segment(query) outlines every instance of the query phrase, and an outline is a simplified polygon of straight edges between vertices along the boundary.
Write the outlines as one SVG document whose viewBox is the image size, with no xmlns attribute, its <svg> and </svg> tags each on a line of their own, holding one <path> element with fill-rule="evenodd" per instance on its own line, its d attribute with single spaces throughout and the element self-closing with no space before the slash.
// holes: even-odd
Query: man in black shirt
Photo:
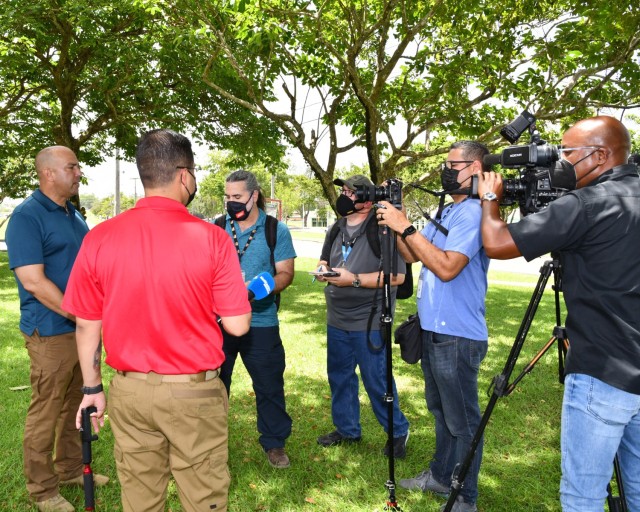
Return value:
<svg viewBox="0 0 640 512">
<path fill-rule="evenodd" d="M 560 150 L 564 172 L 575 172 L 576 189 L 549 204 L 547 208 L 516 223 L 508 225 L 500 219 L 498 206 L 502 189 L 502 178 L 494 173 L 484 173 L 479 180 L 478 192 L 482 200 L 482 232 L 485 251 L 491 258 L 508 259 L 523 255 L 528 261 L 552 251 L 558 252 L 563 271 L 563 292 L 568 311 L 566 326 L 570 347 L 566 361 L 566 374 L 562 418 L 561 449 L 562 462 L 561 501 L 564 512 L 602 512 L 616 452 L 619 457 L 629 510 L 640 511 L 640 265 L 637 258 L 640 248 L 640 181 L 636 165 L 627 164 L 630 150 L 630 136 L 623 124 L 612 117 L 600 116 L 580 121 L 564 134 Z"/>
</svg>

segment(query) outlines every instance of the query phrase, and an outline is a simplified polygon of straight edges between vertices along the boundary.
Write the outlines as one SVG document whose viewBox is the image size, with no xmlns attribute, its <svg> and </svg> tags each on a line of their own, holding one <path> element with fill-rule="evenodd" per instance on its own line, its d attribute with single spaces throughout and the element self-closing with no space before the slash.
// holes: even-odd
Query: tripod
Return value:
<svg viewBox="0 0 640 512">
<path fill-rule="evenodd" d="M 472 463 L 478 446 L 498 398 L 509 395 L 524 376 L 532 371 L 535 365 L 552 346 L 557 343 L 558 357 L 558 370 L 559 382 L 564 383 L 564 361 L 569 345 L 565 328 L 561 325 L 560 294 L 561 286 L 561 267 L 558 259 L 552 254 L 553 259 L 545 262 L 540 270 L 540 275 L 517 334 L 516 338 L 501 374 L 494 377 L 489 389 L 493 391 L 464 461 L 457 469 L 452 477 L 451 492 L 444 511 L 450 512 L 456 500 L 468 471 Z M 554 291 L 556 324 L 553 330 L 553 335 L 526 366 L 510 385 L 510 378 L 540 302 L 549 278 L 553 272 L 554 279 L 553 289 Z M 610 512 L 627 512 L 627 509 L 618 459 L 617 454 L 614 461 L 614 474 L 620 496 L 613 496 L 610 484 L 607 499 Z"/>
<path fill-rule="evenodd" d="M 395 511 L 402 511 L 396 500 L 394 442 L 393 407 L 394 400 L 392 360 L 392 330 L 393 316 L 391 304 L 391 282 L 393 246 L 392 231 L 387 227 L 383 227 L 381 238 L 382 269 L 383 273 L 383 289 L 381 319 L 381 334 L 383 344 L 386 348 L 386 392 L 382 398 L 387 406 L 388 416 L 388 426 L 387 430 L 389 451 L 388 460 L 389 476 L 385 485 L 388 491 L 387 503 L 384 510 Z"/>
</svg>

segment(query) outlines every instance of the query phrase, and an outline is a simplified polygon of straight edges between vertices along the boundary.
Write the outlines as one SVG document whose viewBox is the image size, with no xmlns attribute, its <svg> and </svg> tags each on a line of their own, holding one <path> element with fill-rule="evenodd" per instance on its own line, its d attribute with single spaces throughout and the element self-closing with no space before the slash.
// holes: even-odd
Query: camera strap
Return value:
<svg viewBox="0 0 640 512">
<path fill-rule="evenodd" d="M 413 200 L 420 211 L 422 215 L 426 220 L 434 225 L 437 230 L 441 232 L 444 236 L 448 236 L 448 229 L 443 226 L 440 221 L 442 217 L 443 210 L 451 204 L 451 203 L 444 204 L 444 196 L 441 196 L 440 204 L 435 219 L 429 215 L 429 213 L 423 210 L 420 206 L 417 200 Z"/>
</svg>

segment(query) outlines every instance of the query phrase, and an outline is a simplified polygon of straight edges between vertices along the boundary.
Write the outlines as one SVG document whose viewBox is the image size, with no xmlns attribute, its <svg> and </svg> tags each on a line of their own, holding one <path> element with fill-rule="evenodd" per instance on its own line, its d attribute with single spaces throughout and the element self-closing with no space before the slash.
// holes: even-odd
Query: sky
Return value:
<svg viewBox="0 0 640 512">
<path fill-rule="evenodd" d="M 115 158 L 111 157 L 102 164 L 95 167 L 89 167 L 83 166 L 82 171 L 88 182 L 87 185 L 81 185 L 80 194 L 93 194 L 100 198 L 108 197 L 115 194 L 116 168 Z M 135 163 L 120 161 L 120 191 L 125 195 L 139 198 L 144 194 Z M 366 150 L 355 148 L 347 153 L 339 156 L 338 167 L 348 167 L 351 163 L 362 164 L 366 162 Z M 286 155 L 290 162 L 290 167 L 294 172 L 301 173 L 308 169 L 298 149 L 290 149 Z M 201 166 L 207 163 L 208 148 L 194 145 L 196 165 Z M 323 162 L 323 157 L 318 153 L 319 162 Z M 197 179 L 202 179 L 205 175 L 198 175 Z"/>
</svg>

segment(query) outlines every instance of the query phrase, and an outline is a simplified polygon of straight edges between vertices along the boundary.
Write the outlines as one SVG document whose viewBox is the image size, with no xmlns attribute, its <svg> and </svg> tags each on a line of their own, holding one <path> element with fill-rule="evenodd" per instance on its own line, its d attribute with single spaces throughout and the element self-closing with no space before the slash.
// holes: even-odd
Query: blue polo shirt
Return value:
<svg viewBox="0 0 640 512">
<path fill-rule="evenodd" d="M 274 271 L 271 266 L 270 251 L 265 234 L 266 213 L 259 209 L 259 216 L 255 224 L 240 232 L 239 223 L 235 223 L 238 246 L 241 252 L 244 248 L 252 232 L 256 229 L 254 237 L 240 259 L 241 268 L 245 273 L 245 281 L 249 281 L 259 274 L 266 271 L 274 275 Z M 252 302 L 252 314 L 251 327 L 270 327 L 278 325 L 277 309 L 274 296 L 272 294 L 261 300 Z M 278 221 L 276 246 L 274 250 L 274 261 L 277 262 L 296 257 L 291 235 L 286 225 Z M 228 234 L 232 237 L 232 233 L 229 222 L 230 218 L 227 214 L 225 228 Z"/>
<path fill-rule="evenodd" d="M 81 214 L 67 201 L 67 210 L 50 199 L 38 189 L 13 211 L 6 230 L 6 240 L 8 251 L 9 265 L 12 270 L 18 267 L 37 264 L 44 264 L 45 275 L 64 293 L 72 267 L 84 237 L 89 229 Z M 41 336 L 53 336 L 75 331 L 75 323 L 63 317 L 44 306 L 31 294 L 27 292 L 16 277 L 19 293 L 21 313 L 20 330 L 31 337 L 36 328 Z"/>
<path fill-rule="evenodd" d="M 422 266 L 417 304 L 422 329 L 438 333 L 484 341 L 488 339 L 488 332 L 485 319 L 485 297 L 487 290 L 487 275 L 489 260 L 483 248 L 480 227 L 482 210 L 479 200 L 468 198 L 461 202 L 452 204 L 443 211 L 441 223 L 449 231 L 447 237 L 430 222 L 422 232 L 423 236 L 441 250 L 459 252 L 468 258 L 469 262 L 455 278 L 447 282 L 441 280 L 432 272 Z"/>
</svg>

